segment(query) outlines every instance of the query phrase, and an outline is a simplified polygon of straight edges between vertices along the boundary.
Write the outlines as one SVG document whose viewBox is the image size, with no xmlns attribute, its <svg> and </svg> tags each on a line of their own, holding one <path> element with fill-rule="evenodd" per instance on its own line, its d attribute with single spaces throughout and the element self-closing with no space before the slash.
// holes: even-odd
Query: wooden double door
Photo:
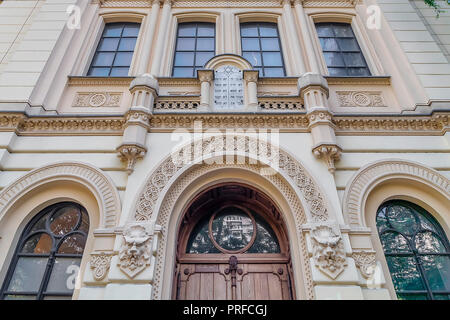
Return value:
<svg viewBox="0 0 450 320">
<path fill-rule="evenodd" d="M 240 263 L 236 256 L 231 256 L 229 263 L 181 263 L 178 265 L 177 286 L 177 299 L 186 300 L 288 300 L 292 299 L 292 295 L 290 285 L 289 272 L 286 263 Z M 236 264 L 233 263 L 233 258 L 236 259 Z"/>
<path fill-rule="evenodd" d="M 289 249 L 285 228 L 280 213 L 269 197 L 249 185 L 223 184 L 209 189 L 197 196 L 186 210 L 179 229 L 176 262 L 176 269 L 173 290 L 173 298 L 195 300 L 211 299 L 218 300 L 285 300 L 294 298 L 294 293 L 291 285 Z"/>
</svg>

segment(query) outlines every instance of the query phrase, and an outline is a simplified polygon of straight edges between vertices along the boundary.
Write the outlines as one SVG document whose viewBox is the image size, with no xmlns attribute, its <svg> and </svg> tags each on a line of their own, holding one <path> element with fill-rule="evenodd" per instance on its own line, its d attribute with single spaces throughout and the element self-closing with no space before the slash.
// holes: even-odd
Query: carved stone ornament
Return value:
<svg viewBox="0 0 450 320">
<path fill-rule="evenodd" d="M 338 275 L 342 272 L 347 264 L 345 254 L 343 241 L 340 233 L 336 231 L 329 225 L 322 224 L 314 227 L 311 232 L 311 236 L 313 247 L 313 257 L 316 267 L 325 274 L 333 279 L 336 279 Z"/>
<path fill-rule="evenodd" d="M 386 106 L 381 95 L 381 92 L 356 91 L 338 91 L 336 92 L 341 107 L 382 107 Z"/>
<path fill-rule="evenodd" d="M 143 158 L 146 153 L 147 150 L 143 147 L 135 145 L 121 145 L 117 150 L 122 161 L 126 161 L 127 163 L 127 173 L 130 175 L 134 170 L 135 165 L 137 160 Z"/>
<path fill-rule="evenodd" d="M 73 104 L 73 107 L 120 107 L 121 102 L 123 93 L 119 92 L 92 92 L 88 93 L 80 92 L 76 94 Z"/>
<path fill-rule="evenodd" d="M 90 268 L 92 269 L 94 278 L 96 281 L 100 281 L 104 279 L 110 267 L 111 258 L 111 254 L 106 253 L 102 252 L 102 253 L 91 253 Z"/>
<path fill-rule="evenodd" d="M 144 225 L 133 223 L 126 227 L 123 233 L 124 242 L 119 253 L 119 267 L 125 274 L 131 278 L 133 278 L 142 271 L 149 265 L 152 254 L 151 242 L 153 237 Z"/>
<path fill-rule="evenodd" d="M 316 158 L 320 158 L 324 159 L 327 165 L 329 172 L 334 173 L 336 168 L 335 167 L 335 161 L 338 161 L 340 158 L 341 150 L 338 146 L 334 145 L 322 145 L 313 149 L 313 151 L 312 151 Z"/>
<path fill-rule="evenodd" d="M 352 256 L 352 257 L 355 261 L 356 266 L 359 268 L 364 278 L 368 279 L 372 277 L 374 275 L 376 266 L 376 259 L 375 252 L 373 251 L 366 251 L 360 250 L 362 251 L 355 251 L 354 249 Z"/>
</svg>

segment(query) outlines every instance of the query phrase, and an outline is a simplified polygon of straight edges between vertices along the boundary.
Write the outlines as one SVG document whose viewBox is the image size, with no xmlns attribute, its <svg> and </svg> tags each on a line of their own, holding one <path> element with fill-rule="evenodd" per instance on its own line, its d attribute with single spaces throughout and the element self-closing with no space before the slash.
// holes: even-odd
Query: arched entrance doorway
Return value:
<svg viewBox="0 0 450 320">
<path fill-rule="evenodd" d="M 203 299 L 234 300 L 249 299 L 282 300 L 293 299 L 295 295 L 291 281 L 291 265 L 287 234 L 280 212 L 270 198 L 258 190 L 248 185 L 227 183 L 211 187 L 195 197 L 186 210 L 179 229 L 176 260 L 176 274 L 173 292 L 173 299 Z"/>
</svg>

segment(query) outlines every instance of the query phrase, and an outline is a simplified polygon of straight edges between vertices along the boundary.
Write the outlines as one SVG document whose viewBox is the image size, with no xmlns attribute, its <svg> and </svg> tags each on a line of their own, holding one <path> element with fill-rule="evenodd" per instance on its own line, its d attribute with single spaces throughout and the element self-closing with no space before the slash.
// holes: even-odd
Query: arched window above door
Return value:
<svg viewBox="0 0 450 320">
<path fill-rule="evenodd" d="M 271 227 L 263 218 L 249 210 L 232 205 L 220 209 L 211 215 L 206 216 L 201 219 L 190 235 L 185 253 L 280 253 L 280 246 L 277 238 Z"/>
<path fill-rule="evenodd" d="M 407 201 L 394 200 L 384 203 L 378 210 L 376 220 L 377 227 L 398 299 L 443 299 L 448 300 L 450 296 L 450 247 L 447 237 L 439 224 L 425 209 Z"/>
<path fill-rule="evenodd" d="M 77 276 L 89 229 L 89 218 L 85 209 L 76 203 L 68 202 L 62 202 L 48 207 L 37 214 L 26 226 L 21 236 L 0 293 L 0 299 L 46 299 L 71 299 L 75 285 L 75 281 Z"/>
</svg>

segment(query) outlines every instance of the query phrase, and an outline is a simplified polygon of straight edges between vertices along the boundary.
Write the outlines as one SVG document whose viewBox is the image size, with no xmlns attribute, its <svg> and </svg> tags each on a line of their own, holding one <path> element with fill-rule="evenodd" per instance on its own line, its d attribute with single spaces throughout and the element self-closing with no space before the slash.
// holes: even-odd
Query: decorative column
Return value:
<svg viewBox="0 0 450 320">
<path fill-rule="evenodd" d="M 304 10 L 303 5 L 304 0 L 295 0 L 294 3 L 295 9 L 297 14 L 301 32 L 301 36 L 304 42 L 305 46 L 306 52 L 308 52 L 307 58 L 309 59 L 309 64 L 312 72 L 318 74 L 319 74 L 319 66 L 316 57 L 310 31 L 311 31 L 308 26 L 307 20 L 307 16 Z"/>
<path fill-rule="evenodd" d="M 244 79 L 246 83 L 247 87 L 247 91 L 248 99 L 247 107 L 248 111 L 251 111 L 256 112 L 258 107 L 257 88 L 258 76 L 259 74 L 257 70 L 244 70 Z"/>
<path fill-rule="evenodd" d="M 298 32 L 294 22 L 294 20 L 291 8 L 291 0 L 282 0 L 284 13 L 283 15 L 285 18 L 288 30 L 288 35 L 289 41 L 291 44 L 292 42 L 295 62 L 297 66 L 297 71 L 299 75 L 305 74 L 306 70 L 303 58 L 303 52 L 300 45 Z"/>
<path fill-rule="evenodd" d="M 122 160 L 127 162 L 127 171 L 129 175 L 134 171 L 135 161 L 143 157 L 147 153 L 146 143 L 146 139 L 149 128 L 149 121 L 152 114 L 153 106 L 155 98 L 158 94 L 159 87 L 156 79 L 152 76 L 148 74 L 144 74 L 137 77 L 131 82 L 130 89 L 132 96 L 132 105 L 126 116 L 127 120 L 124 131 L 122 143 L 117 149 Z"/>
<path fill-rule="evenodd" d="M 155 31 L 155 28 L 159 13 L 160 9 L 160 0 L 153 0 L 150 17 L 147 22 L 145 32 L 145 36 L 142 47 L 143 48 L 141 57 L 138 68 L 138 74 L 143 74 L 148 72 L 147 68 L 152 49 L 153 39 Z"/>
<path fill-rule="evenodd" d="M 158 37 L 155 50 L 155 54 L 153 60 L 151 71 L 151 75 L 159 76 L 161 67 L 161 62 L 163 55 L 164 46 L 166 41 L 168 27 L 172 3 L 172 0 L 163 0 L 164 2 L 162 11 L 162 15 L 159 28 Z"/>
<path fill-rule="evenodd" d="M 312 153 L 318 158 L 324 159 L 330 172 L 334 174 L 335 168 L 335 161 L 339 161 L 341 149 L 337 144 L 332 117 L 328 107 L 328 101 L 329 91 L 327 82 L 325 78 L 318 74 L 307 73 L 298 80 L 299 93 L 304 102 L 309 122 L 309 127 L 313 140 L 313 146 Z"/>
<path fill-rule="evenodd" d="M 214 70 L 198 70 L 198 78 L 201 83 L 201 88 L 200 105 L 198 109 L 198 111 L 202 112 L 206 112 L 210 110 L 211 96 L 211 81 L 213 81 L 214 77 Z"/>
</svg>

